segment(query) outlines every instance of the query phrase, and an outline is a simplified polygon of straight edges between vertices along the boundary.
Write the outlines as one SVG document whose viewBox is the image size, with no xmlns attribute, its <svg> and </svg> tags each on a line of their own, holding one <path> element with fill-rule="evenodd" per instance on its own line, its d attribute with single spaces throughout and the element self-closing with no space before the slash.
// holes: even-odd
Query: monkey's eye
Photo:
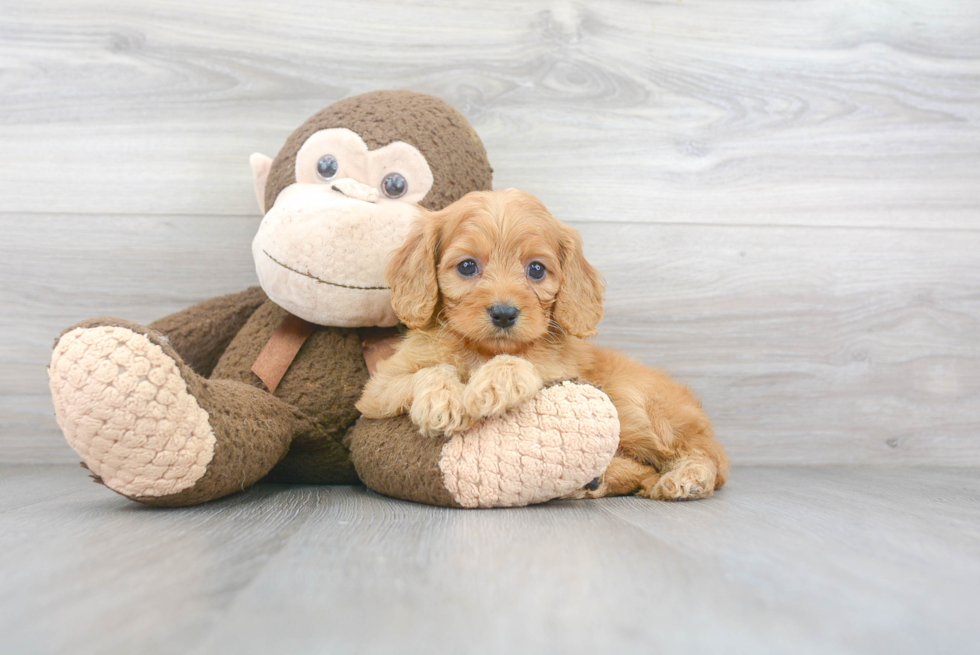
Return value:
<svg viewBox="0 0 980 655">
<path fill-rule="evenodd" d="M 536 261 L 529 264 L 527 270 L 528 276 L 535 280 L 539 280 L 543 279 L 546 273 L 546 269 L 544 265 Z"/>
<path fill-rule="evenodd" d="M 466 277 L 474 276 L 478 271 L 478 266 L 474 260 L 468 259 L 458 264 L 456 268 L 460 275 Z"/>
<path fill-rule="evenodd" d="M 393 172 L 388 174 L 383 180 L 381 186 L 383 193 L 390 198 L 398 198 L 402 196 L 407 192 L 408 184 L 404 176 L 398 173 Z"/>
<path fill-rule="evenodd" d="M 336 158 L 332 155 L 325 155 L 318 160 L 317 165 L 317 173 L 320 178 L 325 181 L 328 181 L 334 178 L 338 172 L 339 164 Z"/>
</svg>

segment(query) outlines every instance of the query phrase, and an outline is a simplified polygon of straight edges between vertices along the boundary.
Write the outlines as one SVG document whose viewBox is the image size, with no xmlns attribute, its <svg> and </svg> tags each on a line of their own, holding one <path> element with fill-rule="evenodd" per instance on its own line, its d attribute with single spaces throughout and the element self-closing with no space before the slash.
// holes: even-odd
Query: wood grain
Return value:
<svg viewBox="0 0 980 655">
<path fill-rule="evenodd" d="M 919 462 L 964 466 L 980 465 L 980 309 L 979 234 L 975 232 L 913 231 L 870 229 L 603 225 L 581 226 L 592 257 L 608 279 L 607 314 L 598 339 L 651 365 L 665 368 L 694 387 L 734 459 L 749 464 L 912 464 Z"/>
<path fill-rule="evenodd" d="M 539 194 L 556 215 L 582 229 L 590 255 L 609 279 L 608 309 L 599 340 L 676 374 L 697 390 L 737 463 L 980 465 L 980 259 L 980 5 L 966 0 L 831 2 L 685 0 L 585 2 L 323 2 L 52 0 L 3 4 L 0 22 L 0 462 L 74 461 L 53 421 L 44 368 L 54 336 L 77 320 L 108 314 L 145 322 L 199 300 L 255 284 L 248 247 L 258 219 L 246 157 L 255 150 L 273 154 L 304 117 L 338 98 L 378 88 L 411 88 L 442 96 L 467 114 L 488 146 L 498 187 L 517 186 Z"/>
<path fill-rule="evenodd" d="M 140 653 L 185 653 L 188 646 L 201 639 L 216 618 L 310 514 L 309 500 L 317 491 L 293 493 L 291 502 L 277 496 L 275 488 L 262 488 L 189 512 L 162 512 L 135 504 L 88 480 L 85 470 L 61 466 L 56 478 L 44 467 L 19 466 L 3 469 L 3 477 L 13 476 L 14 487 L 32 489 L 42 497 L 57 491 L 59 495 L 0 513 L 0 542 L 3 546 L 0 604 L 4 633 L 0 638 L 0 649 L 5 652 L 84 653 L 122 653 L 137 643 Z"/>
<path fill-rule="evenodd" d="M 976 275 L 979 232 L 786 227 L 656 225 L 572 223 L 582 231 L 588 257 L 607 277 L 607 310 L 598 341 L 668 371 L 696 389 L 734 461 L 744 464 L 910 464 L 920 462 L 960 466 L 980 466 L 976 427 L 980 421 L 980 309 Z M 64 216 L 40 216 L 30 223 L 9 222 L 3 230 L 23 244 L 46 240 L 48 255 L 38 260 L 29 248 L 10 253 L 0 264 L 0 273 L 13 284 L 0 292 L 0 307 L 29 308 L 0 319 L 10 338 L 0 344 L 0 390 L 4 404 L 3 454 L 7 461 L 75 461 L 53 420 L 45 372 L 52 341 L 69 324 L 93 315 L 117 315 L 145 322 L 200 299 L 239 290 L 255 283 L 249 250 L 255 218 L 141 217 L 83 218 L 90 230 L 60 234 Z"/>
<path fill-rule="evenodd" d="M 0 215 L 0 278 L 5 282 L 0 291 L 0 429 L 0 461 L 39 462 L 77 460 L 58 430 L 47 385 L 46 368 L 54 341 L 64 329 L 86 318 L 114 316 L 145 323 L 206 298 L 242 290 L 257 283 L 249 247 L 260 219 L 256 217 L 235 218 L 152 216 L 31 215 L 30 220 L 15 219 Z"/>
<path fill-rule="evenodd" d="M 382 498 L 361 488 L 260 486 L 244 494 L 196 508 L 157 511 L 131 503 L 94 484 L 75 467 L 0 466 L 0 490 L 17 489 L 21 498 L 0 508 L 0 651 L 51 653 L 269 653 L 343 652 L 376 653 L 708 652 L 761 653 L 972 653 L 980 636 L 974 617 L 980 591 L 980 484 L 974 471 L 949 469 L 787 468 L 735 468 L 731 485 L 709 500 L 671 504 L 635 498 L 556 502 L 524 509 L 473 511 L 436 508 Z"/>
<path fill-rule="evenodd" d="M 254 212 L 246 161 L 253 149 L 274 154 L 288 133 L 310 114 L 340 97 L 377 88 L 411 88 L 440 95 L 465 112 L 488 145 L 498 185 L 527 188 L 561 211 L 575 210 L 580 218 L 658 222 L 975 227 L 980 194 L 980 8 L 968 1 L 906 2 L 726 2 L 722 0 L 574 2 L 341 2 L 179 1 L 51 0 L 6 7 L 0 28 L 0 116 L 0 192 L 6 212 L 237 214 Z"/>
</svg>

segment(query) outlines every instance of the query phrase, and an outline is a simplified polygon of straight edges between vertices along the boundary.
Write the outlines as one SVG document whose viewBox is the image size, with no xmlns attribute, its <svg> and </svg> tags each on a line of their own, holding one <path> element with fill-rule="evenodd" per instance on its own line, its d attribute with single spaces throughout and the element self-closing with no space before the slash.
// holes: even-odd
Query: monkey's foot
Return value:
<svg viewBox="0 0 980 655">
<path fill-rule="evenodd" d="M 214 454 L 216 438 L 207 413 L 190 392 L 176 361 L 146 335 L 121 326 L 104 325 L 96 327 L 78 327 L 64 334 L 55 346 L 49 369 L 50 385 L 57 418 L 69 444 L 81 457 L 86 465 L 106 486 L 130 498 L 167 496 L 191 487 L 204 476 Z"/>
<path fill-rule="evenodd" d="M 438 463 L 446 487 L 455 502 L 466 508 L 523 506 L 562 497 L 588 484 L 603 473 L 617 450 L 620 428 L 617 411 L 608 397 L 597 388 L 587 384 L 566 382 L 542 390 L 521 406 L 500 417 L 489 419 L 448 441 L 443 448 Z"/>
</svg>

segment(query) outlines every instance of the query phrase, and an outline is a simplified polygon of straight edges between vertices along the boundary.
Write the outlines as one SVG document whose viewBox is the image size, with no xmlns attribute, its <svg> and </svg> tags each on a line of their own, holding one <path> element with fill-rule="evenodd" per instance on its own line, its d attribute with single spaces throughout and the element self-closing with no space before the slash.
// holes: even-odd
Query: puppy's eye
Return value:
<svg viewBox="0 0 980 655">
<path fill-rule="evenodd" d="M 543 279 L 546 273 L 546 269 L 544 265 L 535 261 L 528 265 L 527 272 L 528 276 L 535 280 L 539 280 Z"/>
<path fill-rule="evenodd" d="M 383 193 L 390 198 L 398 198 L 404 195 L 407 191 L 408 183 L 404 176 L 398 173 L 389 173 L 383 180 L 381 185 Z"/>
<path fill-rule="evenodd" d="M 325 155 L 318 160 L 317 165 L 317 174 L 323 181 L 328 181 L 334 178 L 338 172 L 339 164 L 337 158 L 331 155 Z"/>
<path fill-rule="evenodd" d="M 457 270 L 461 276 L 468 277 L 475 275 L 478 271 L 478 267 L 475 261 L 470 259 L 462 262 L 457 265 Z"/>
</svg>

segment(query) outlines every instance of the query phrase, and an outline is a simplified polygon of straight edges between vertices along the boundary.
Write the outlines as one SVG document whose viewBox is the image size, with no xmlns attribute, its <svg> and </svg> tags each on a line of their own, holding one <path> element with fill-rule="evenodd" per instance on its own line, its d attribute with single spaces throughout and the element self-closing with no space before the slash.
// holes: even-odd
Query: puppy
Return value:
<svg viewBox="0 0 980 655">
<path fill-rule="evenodd" d="M 707 496 L 726 482 L 728 458 L 714 436 L 710 422 L 690 390 L 664 374 L 583 340 L 594 335 L 602 314 L 603 279 L 584 258 L 580 234 L 556 220 L 534 196 L 512 189 L 472 193 L 439 212 L 423 212 L 403 246 L 393 254 L 386 271 L 395 313 L 411 329 L 393 356 L 379 364 L 376 376 L 369 381 L 356 407 L 365 417 L 378 418 L 407 413 L 425 436 L 459 433 L 484 417 L 498 416 L 530 399 L 548 382 L 577 378 L 601 387 L 617 407 L 621 424 L 620 448 L 596 488 L 581 489 L 574 497 L 638 494 L 657 499 L 692 499 Z"/>
</svg>

